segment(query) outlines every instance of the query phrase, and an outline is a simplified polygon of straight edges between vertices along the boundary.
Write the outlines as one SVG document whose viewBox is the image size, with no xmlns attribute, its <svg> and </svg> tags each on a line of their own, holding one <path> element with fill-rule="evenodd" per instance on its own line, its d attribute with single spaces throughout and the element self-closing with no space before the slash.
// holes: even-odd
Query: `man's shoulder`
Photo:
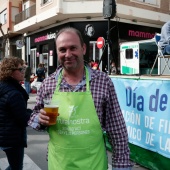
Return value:
<svg viewBox="0 0 170 170">
<path fill-rule="evenodd" d="M 56 71 L 52 73 L 47 77 L 51 78 L 55 78 L 57 74 L 57 71 Z"/>
<path fill-rule="evenodd" d="M 91 75 L 95 78 L 98 77 L 105 77 L 105 78 L 109 76 L 104 72 L 99 70 L 95 70 L 90 68 Z"/>
<path fill-rule="evenodd" d="M 103 72 L 104 71 L 90 69 L 91 75 L 91 81 L 95 81 L 93 80 L 100 82 L 106 82 L 111 80 L 109 76 L 108 77 L 107 73 Z"/>
<path fill-rule="evenodd" d="M 57 71 L 56 73 L 56 71 L 52 73 L 53 74 L 47 75 L 49 76 L 45 78 L 46 83 L 48 80 L 48 82 L 51 81 L 56 80 Z"/>
</svg>

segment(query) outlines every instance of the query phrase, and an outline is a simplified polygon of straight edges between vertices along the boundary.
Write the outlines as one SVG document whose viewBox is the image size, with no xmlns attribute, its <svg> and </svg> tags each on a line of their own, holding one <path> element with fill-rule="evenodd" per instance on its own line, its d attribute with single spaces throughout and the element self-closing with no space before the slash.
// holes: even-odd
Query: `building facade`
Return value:
<svg viewBox="0 0 170 170">
<path fill-rule="evenodd" d="M 11 1 L 13 0 L 1 0 L 0 5 L 0 61 L 3 57 L 14 56 L 20 56 L 21 58 L 21 50 L 18 51 L 16 47 L 16 41 L 17 39 L 21 39 L 22 37 L 20 33 L 16 33 L 14 30 L 15 20 L 15 15 L 19 13 L 21 9 L 20 6 L 21 4 L 19 0 Z M 12 38 L 15 37 L 14 39 Z"/>
<path fill-rule="evenodd" d="M 13 29 L 14 32 L 18 34 L 21 38 L 15 36 L 13 39 L 14 42 L 18 40 L 24 38 L 24 45 L 21 49 L 22 58 L 30 63 L 30 64 L 34 73 L 39 63 L 44 63 L 47 68 L 47 75 L 54 71 L 58 64 L 57 61 L 57 57 L 55 49 L 55 44 L 54 40 L 56 32 L 63 27 L 68 26 L 74 27 L 80 30 L 87 46 L 87 52 L 84 59 L 89 62 L 89 59 L 100 60 L 102 63 L 100 67 L 103 70 L 107 69 L 108 64 L 113 60 L 119 65 L 119 45 L 121 42 L 154 38 L 155 32 L 160 32 L 162 25 L 169 20 L 170 4 L 169 0 L 116 0 L 116 13 L 113 18 L 104 18 L 103 13 L 104 0 L 22 0 L 18 5 L 18 14 L 15 15 L 15 23 Z M 99 37 L 103 37 L 105 40 L 105 45 L 102 49 L 97 48 L 96 44 Z"/>
</svg>

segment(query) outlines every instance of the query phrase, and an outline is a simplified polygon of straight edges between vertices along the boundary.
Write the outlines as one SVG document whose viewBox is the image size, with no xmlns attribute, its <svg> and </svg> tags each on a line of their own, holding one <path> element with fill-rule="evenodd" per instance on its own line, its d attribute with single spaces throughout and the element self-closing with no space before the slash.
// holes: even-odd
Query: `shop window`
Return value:
<svg viewBox="0 0 170 170">
<path fill-rule="evenodd" d="M 133 59 L 133 49 L 126 49 L 125 51 L 125 55 L 126 59 Z"/>
<path fill-rule="evenodd" d="M 130 0 L 133 2 L 144 3 L 145 5 L 149 5 L 160 6 L 160 0 Z"/>
<path fill-rule="evenodd" d="M 42 47 L 42 53 L 48 53 L 49 49 L 48 51 L 48 44 L 44 45 Z"/>
<path fill-rule="evenodd" d="M 5 12 L 4 17 L 4 24 L 7 23 L 7 14 Z"/>
</svg>

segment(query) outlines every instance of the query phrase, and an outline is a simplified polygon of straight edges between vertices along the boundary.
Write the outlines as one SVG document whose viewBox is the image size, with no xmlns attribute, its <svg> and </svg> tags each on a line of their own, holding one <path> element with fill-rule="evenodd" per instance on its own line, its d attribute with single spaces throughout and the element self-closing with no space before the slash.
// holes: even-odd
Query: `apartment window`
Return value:
<svg viewBox="0 0 170 170">
<path fill-rule="evenodd" d="M 125 52 L 126 59 L 133 59 L 133 49 L 126 49 Z"/>
<path fill-rule="evenodd" d="M 160 0 L 132 0 L 130 1 L 135 1 L 141 3 L 139 2 L 144 3 L 145 3 L 149 5 L 153 5 L 158 6 L 160 5 Z"/>
<path fill-rule="evenodd" d="M 4 17 L 4 24 L 7 23 L 7 14 L 5 12 Z"/>
<path fill-rule="evenodd" d="M 48 3 L 52 1 L 50 0 L 42 0 L 42 3 L 41 4 L 43 5 Z"/>
<path fill-rule="evenodd" d="M 42 52 L 44 53 L 48 53 L 49 50 L 48 45 L 49 44 L 44 44 L 46 45 L 42 45 Z"/>
<path fill-rule="evenodd" d="M 4 11 L 0 13 L 0 23 L 5 24 L 7 23 L 7 10 L 4 10 Z"/>
<path fill-rule="evenodd" d="M 25 3 L 23 6 L 24 9 L 22 10 L 26 10 L 27 7 Z"/>
</svg>

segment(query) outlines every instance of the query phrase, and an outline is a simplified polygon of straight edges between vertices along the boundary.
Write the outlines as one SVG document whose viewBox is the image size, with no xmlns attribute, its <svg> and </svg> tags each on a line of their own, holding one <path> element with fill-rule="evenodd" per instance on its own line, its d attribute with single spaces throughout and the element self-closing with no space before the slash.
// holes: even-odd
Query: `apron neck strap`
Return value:
<svg viewBox="0 0 170 170">
<path fill-rule="evenodd" d="M 86 91 L 90 92 L 88 91 L 90 91 L 89 80 L 89 72 L 86 66 L 85 67 L 85 71 L 86 75 L 85 73 L 86 77 Z M 56 88 L 56 91 L 59 91 L 60 85 L 62 80 L 63 74 L 63 69 L 62 69 L 59 74 L 58 80 Z"/>
</svg>

